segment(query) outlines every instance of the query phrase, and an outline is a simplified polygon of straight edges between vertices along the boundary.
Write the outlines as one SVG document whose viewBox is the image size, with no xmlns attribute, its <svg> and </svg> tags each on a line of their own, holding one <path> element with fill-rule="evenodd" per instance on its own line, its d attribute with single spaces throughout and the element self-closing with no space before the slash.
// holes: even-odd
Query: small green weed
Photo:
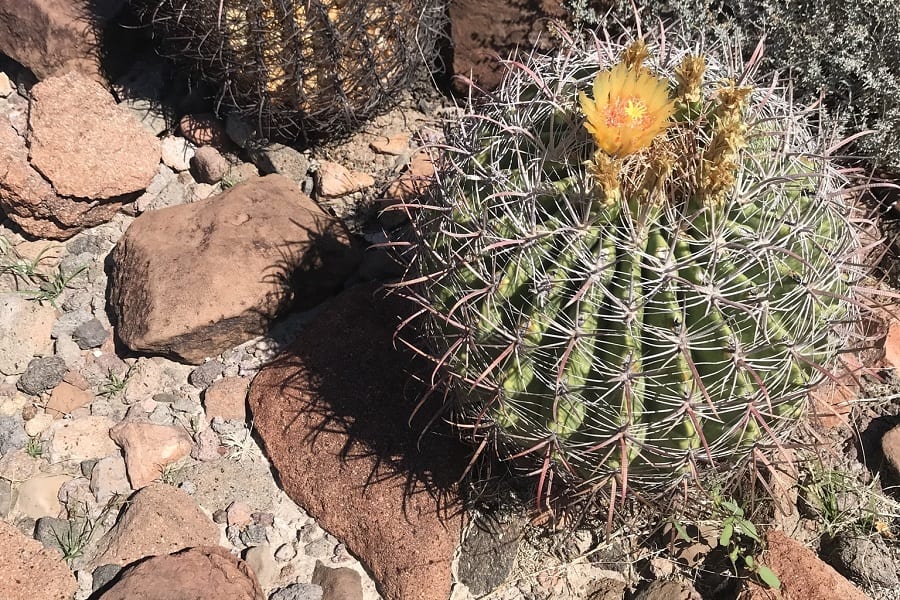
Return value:
<svg viewBox="0 0 900 600">
<path fill-rule="evenodd" d="M 29 437 L 25 447 L 25 450 L 28 455 L 33 458 L 41 458 L 43 451 L 43 446 L 39 435 L 34 436 Z"/>
<path fill-rule="evenodd" d="M 119 398 L 127 389 L 129 377 L 129 372 L 121 376 L 111 370 L 109 370 L 105 379 L 99 388 L 100 395 L 112 399 Z"/>
<path fill-rule="evenodd" d="M 37 288 L 22 291 L 29 296 L 27 299 L 40 302 L 49 302 L 55 306 L 55 302 L 75 278 L 82 273 L 87 270 L 87 266 L 82 266 L 67 274 L 62 270 L 57 270 L 53 275 L 40 275 L 39 278 L 41 280 Z"/>
</svg>

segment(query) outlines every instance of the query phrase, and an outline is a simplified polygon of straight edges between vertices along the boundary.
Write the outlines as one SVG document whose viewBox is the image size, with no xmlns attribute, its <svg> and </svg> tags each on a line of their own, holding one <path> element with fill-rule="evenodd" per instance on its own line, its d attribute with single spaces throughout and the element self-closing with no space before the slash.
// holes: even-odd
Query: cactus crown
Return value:
<svg viewBox="0 0 900 600">
<path fill-rule="evenodd" d="M 794 109 L 780 87 L 752 85 L 752 68 L 730 69 L 712 55 L 679 50 L 670 38 L 664 50 L 659 42 L 619 44 L 595 39 L 585 46 L 570 40 L 558 55 L 532 57 L 527 64 L 513 64 L 496 97 L 449 126 L 431 196 L 415 211 L 415 271 L 402 286 L 421 307 L 423 348 L 436 362 L 434 381 L 455 389 L 455 417 L 486 446 L 527 465 L 543 494 L 555 477 L 589 493 L 601 488 L 667 489 L 682 479 L 748 461 L 781 441 L 803 412 L 809 387 L 819 380 L 845 338 L 845 323 L 853 320 L 849 260 L 859 245 L 840 192 L 844 180 L 823 154 L 823 144 L 805 114 Z"/>
</svg>

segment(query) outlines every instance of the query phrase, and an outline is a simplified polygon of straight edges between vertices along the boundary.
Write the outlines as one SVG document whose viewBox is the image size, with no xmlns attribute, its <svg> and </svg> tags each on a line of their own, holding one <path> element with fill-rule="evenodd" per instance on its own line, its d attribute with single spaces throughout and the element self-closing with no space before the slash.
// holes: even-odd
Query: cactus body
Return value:
<svg viewBox="0 0 900 600">
<path fill-rule="evenodd" d="M 531 459 L 542 478 L 551 472 L 579 485 L 597 485 L 615 478 L 622 486 L 667 486 L 684 476 L 745 460 L 754 448 L 777 442 L 803 411 L 809 387 L 819 379 L 842 342 L 841 324 L 853 316 L 847 261 L 858 243 L 840 196 L 841 176 L 821 155 L 821 141 L 778 89 L 721 83 L 738 75 L 715 61 L 668 48 L 664 57 L 596 40 L 512 69 L 494 98 L 449 127 L 432 193 L 416 216 L 417 252 L 407 288 L 424 309 L 426 348 L 456 391 L 458 416 L 471 432 L 492 438 L 508 458 Z M 590 88 L 597 72 L 614 73 L 616 61 L 628 63 L 637 75 L 651 73 L 666 82 L 675 109 L 668 129 L 639 144 L 624 144 L 586 124 L 583 111 L 597 111 L 606 88 Z M 592 123 L 601 129 L 621 116 L 612 93 Z M 636 124 L 646 106 L 620 103 Z M 595 138 L 608 145 L 610 154 L 597 147 Z"/>
<path fill-rule="evenodd" d="M 422 61 L 431 58 L 440 18 L 440 6 L 433 0 L 368 0 L 352 2 L 340 0 L 133 0 L 153 29 L 164 53 L 199 73 L 203 78 L 221 85 L 219 101 L 257 127 L 262 136 L 281 141 L 309 141 L 350 132 L 396 97 L 409 84 Z"/>
</svg>

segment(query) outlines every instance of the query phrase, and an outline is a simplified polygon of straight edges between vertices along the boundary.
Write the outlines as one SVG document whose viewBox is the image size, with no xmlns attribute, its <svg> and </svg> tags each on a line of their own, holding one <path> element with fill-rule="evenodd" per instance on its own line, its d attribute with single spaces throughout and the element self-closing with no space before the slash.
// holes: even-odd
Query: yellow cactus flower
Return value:
<svg viewBox="0 0 900 600">
<path fill-rule="evenodd" d="M 593 136 L 599 148 L 611 156 L 625 156 L 636 152 L 650 145 L 653 140 L 667 128 L 669 119 L 674 111 L 674 103 L 669 96 L 667 82 L 654 76 L 645 69 L 639 67 L 631 68 L 621 63 L 611 69 L 597 74 L 593 86 L 593 100 L 581 91 L 578 99 L 587 118 L 585 126 Z"/>
</svg>

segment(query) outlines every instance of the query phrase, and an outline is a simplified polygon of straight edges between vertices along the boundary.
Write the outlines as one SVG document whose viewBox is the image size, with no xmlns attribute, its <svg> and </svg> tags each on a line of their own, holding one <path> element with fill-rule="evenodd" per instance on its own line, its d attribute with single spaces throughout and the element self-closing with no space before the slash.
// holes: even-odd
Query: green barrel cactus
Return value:
<svg viewBox="0 0 900 600">
<path fill-rule="evenodd" d="M 624 44 L 595 39 L 584 45 L 568 39 L 559 53 L 512 65 L 498 92 L 447 128 L 446 141 L 438 153 L 436 180 L 428 196 L 413 208 L 413 261 L 402 287 L 420 308 L 417 345 L 436 362 L 433 383 L 450 386 L 455 419 L 477 442 L 529 467 L 544 494 L 554 477 L 583 491 L 612 485 L 618 492 L 666 488 L 686 477 L 726 471 L 781 442 L 804 412 L 810 387 L 825 377 L 854 320 L 852 259 L 860 244 L 841 191 L 846 181 L 831 163 L 811 116 L 792 106 L 783 87 L 753 84 L 753 69 L 676 47 L 672 39 Z"/>
<path fill-rule="evenodd" d="M 412 82 L 423 61 L 432 61 L 443 18 L 442 5 L 433 0 L 193 0 L 131 0 L 150 27 L 164 54 L 197 73 L 201 78 L 220 85 L 218 103 L 255 125 L 260 135 L 273 140 L 306 143 L 349 133 L 393 101 Z"/>
</svg>

